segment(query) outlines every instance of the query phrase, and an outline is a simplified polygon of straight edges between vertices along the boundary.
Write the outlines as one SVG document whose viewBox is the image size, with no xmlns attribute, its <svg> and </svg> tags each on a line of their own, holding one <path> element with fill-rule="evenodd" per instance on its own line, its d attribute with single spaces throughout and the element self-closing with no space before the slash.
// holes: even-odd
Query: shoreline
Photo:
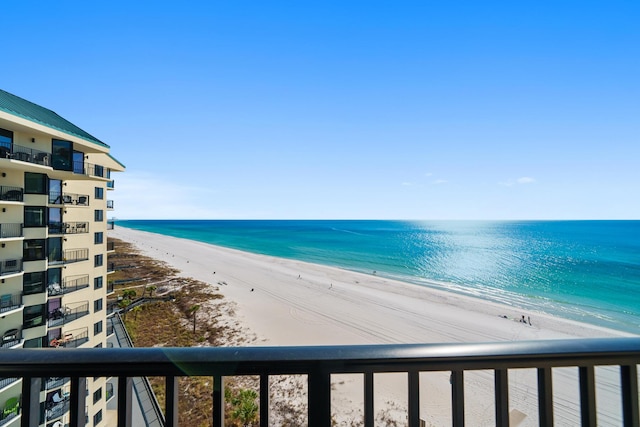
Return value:
<svg viewBox="0 0 640 427">
<path fill-rule="evenodd" d="M 109 235 L 132 244 L 145 255 L 166 263 L 179 271 L 179 275 L 207 283 L 216 288 L 233 307 L 234 317 L 255 339 L 249 346 L 357 345 L 365 344 L 475 342 L 484 342 L 634 336 L 627 333 L 536 312 L 528 312 L 505 305 L 418 285 L 312 263 L 250 253 L 195 241 L 121 227 L 117 227 Z M 537 426 L 537 378 L 535 370 L 520 369 L 510 372 L 510 404 L 514 426 Z M 451 413 L 449 372 L 421 373 L 421 394 L 431 397 L 421 403 L 420 412 L 430 425 L 451 425 Z M 493 387 L 493 372 L 479 371 L 465 374 L 465 410 L 470 420 L 476 420 L 478 425 L 495 425 L 493 401 L 483 398 Z M 360 416 L 363 403 L 361 378 L 352 375 L 340 377 L 332 392 L 332 402 L 338 410 L 337 425 L 348 425 Z M 378 418 L 384 410 L 395 419 L 404 420 L 407 399 L 406 377 L 394 374 L 376 382 L 375 406 Z M 565 368 L 554 374 L 554 400 L 564 409 L 555 415 L 559 425 L 579 424 L 580 411 L 575 393 L 578 389 L 577 377 Z M 607 379 L 602 389 L 598 387 L 599 398 L 598 417 L 618 423 L 620 415 L 615 372 L 603 367 Z M 531 317 L 531 325 L 520 322 L 521 316 Z M 294 404 L 303 405 L 304 398 Z"/>
<path fill-rule="evenodd" d="M 281 294 L 291 290 L 290 286 L 300 285 L 299 294 L 324 298 L 340 297 L 356 303 L 378 298 L 381 302 L 387 300 L 403 305 L 403 309 L 413 311 L 414 315 L 424 311 L 417 303 L 423 303 L 430 313 L 425 313 L 426 318 L 440 317 L 445 322 L 467 324 L 467 318 L 480 316 L 491 325 L 495 325 L 501 334 L 481 334 L 494 341 L 509 339 L 553 339 L 591 337 L 634 336 L 630 333 L 535 311 L 526 311 L 516 307 L 476 297 L 365 273 L 301 261 L 258 254 L 191 240 L 127 228 L 119 226 L 114 231 L 112 236 L 136 245 L 145 254 L 168 263 L 179 270 L 182 274 L 216 286 L 221 282 L 228 283 L 219 287 L 222 294 L 238 306 L 242 321 L 251 329 L 264 329 L 265 317 L 255 318 L 258 311 L 268 318 L 275 316 L 265 311 L 261 304 L 256 305 L 254 296 L 259 294 L 279 305 L 291 306 L 290 317 L 296 319 L 296 311 L 317 318 L 324 318 L 328 323 L 327 317 L 300 301 L 295 301 L 297 295 L 291 295 L 292 300 L 287 302 Z M 370 344 L 390 342 L 465 342 L 447 333 L 442 340 L 434 341 L 434 334 L 425 334 L 425 341 L 386 341 L 379 339 L 368 341 L 359 339 L 357 343 Z M 278 336 L 271 331 L 266 330 L 258 334 L 262 339 L 276 345 L 300 345 L 297 341 Z M 235 266 L 227 273 L 223 260 L 229 258 L 235 265 L 241 260 L 249 266 L 265 273 L 261 276 L 246 271 L 240 275 Z M 531 319 L 531 326 L 520 323 L 521 315 Z M 479 341 L 475 334 L 468 337 L 468 341 Z M 274 287 L 272 283 L 275 275 L 279 286 Z M 211 259 L 201 259 L 206 252 Z M 522 328 L 513 328 L 513 323 Z M 511 338 L 504 337 L 506 331 Z M 193 260 L 189 259 L 194 251 Z"/>
</svg>

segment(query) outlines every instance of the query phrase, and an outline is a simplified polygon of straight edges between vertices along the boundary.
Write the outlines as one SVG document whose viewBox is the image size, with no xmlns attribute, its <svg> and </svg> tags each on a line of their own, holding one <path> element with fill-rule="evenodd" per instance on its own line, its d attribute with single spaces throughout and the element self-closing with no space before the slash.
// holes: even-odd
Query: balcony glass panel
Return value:
<svg viewBox="0 0 640 427">
<path fill-rule="evenodd" d="M 47 176 L 48 175 L 44 174 L 25 172 L 25 194 L 47 194 Z"/>
<path fill-rule="evenodd" d="M 25 273 L 23 280 L 23 295 L 29 295 L 41 293 L 45 292 L 45 272 L 32 272 L 30 273 Z"/>
<path fill-rule="evenodd" d="M 45 248 L 45 239 L 33 239 L 31 240 L 25 240 L 24 243 L 23 257 L 25 261 L 43 260 L 46 259 Z"/>
<path fill-rule="evenodd" d="M 46 207 L 40 206 L 24 206 L 24 227 L 46 227 Z"/>
<path fill-rule="evenodd" d="M 46 304 L 41 304 L 39 305 L 29 306 L 24 308 L 23 313 L 23 327 L 24 329 L 40 326 L 45 324 L 46 314 Z"/>
<path fill-rule="evenodd" d="M 62 238 L 58 237 L 52 238 L 47 239 L 48 253 L 48 262 L 52 264 L 59 263 L 63 262 L 62 247 Z"/>
<path fill-rule="evenodd" d="M 50 179 L 49 182 L 49 204 L 60 204 L 62 201 L 62 181 L 58 180 Z"/>
</svg>

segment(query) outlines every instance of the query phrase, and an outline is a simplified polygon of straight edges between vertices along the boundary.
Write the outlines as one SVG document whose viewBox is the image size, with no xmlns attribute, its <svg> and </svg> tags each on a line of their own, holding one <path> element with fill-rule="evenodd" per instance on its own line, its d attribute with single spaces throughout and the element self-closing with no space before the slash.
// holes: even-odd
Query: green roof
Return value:
<svg viewBox="0 0 640 427">
<path fill-rule="evenodd" d="M 50 110 L 0 89 L 0 110 L 46 126 L 50 128 L 70 134 L 104 147 L 109 148 L 109 146 L 60 116 L 56 113 Z"/>
</svg>

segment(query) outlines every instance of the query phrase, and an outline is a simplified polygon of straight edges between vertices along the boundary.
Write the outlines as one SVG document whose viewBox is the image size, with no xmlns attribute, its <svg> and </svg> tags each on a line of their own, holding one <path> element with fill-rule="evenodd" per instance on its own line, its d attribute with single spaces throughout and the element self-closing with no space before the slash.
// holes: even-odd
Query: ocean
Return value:
<svg viewBox="0 0 640 427">
<path fill-rule="evenodd" d="M 587 323 L 640 334 L 640 221 L 408 221 L 352 220 L 120 220 L 115 224 L 125 227 L 204 242 L 250 252 L 311 262 L 382 276 L 502 303 L 529 311 L 540 311 Z"/>
</svg>

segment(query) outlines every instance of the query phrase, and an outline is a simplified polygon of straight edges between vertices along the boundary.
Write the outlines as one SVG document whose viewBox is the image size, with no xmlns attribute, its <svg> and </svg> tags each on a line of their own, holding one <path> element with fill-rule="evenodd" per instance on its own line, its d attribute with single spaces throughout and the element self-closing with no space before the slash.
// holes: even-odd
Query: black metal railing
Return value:
<svg viewBox="0 0 640 427">
<path fill-rule="evenodd" d="M 22 305 L 22 294 L 18 293 L 19 294 L 6 294 L 0 295 L 0 314 L 5 313 L 12 310 L 19 309 Z"/>
<path fill-rule="evenodd" d="M 0 389 L 2 389 L 14 383 L 20 379 L 16 377 L 0 377 Z"/>
<path fill-rule="evenodd" d="M 16 160 L 47 166 L 51 165 L 51 154 L 47 152 L 14 144 L 13 149 L 10 155 L 10 159 Z"/>
<path fill-rule="evenodd" d="M 108 273 L 113 272 L 116 270 L 115 265 L 116 264 L 112 262 L 108 262 L 110 263 L 107 263 L 107 271 Z"/>
<path fill-rule="evenodd" d="M 8 186 L 0 186 L 0 200 L 5 201 L 11 201 L 22 202 L 24 195 L 24 191 L 22 187 Z"/>
<path fill-rule="evenodd" d="M 58 388 L 65 384 L 69 382 L 70 378 L 68 377 L 48 377 L 44 379 L 42 391 L 46 390 L 50 390 Z"/>
<path fill-rule="evenodd" d="M 89 196 L 84 194 L 68 193 L 66 192 L 62 193 L 58 191 L 54 192 L 49 192 L 49 203 L 52 204 L 58 205 L 85 206 L 89 206 Z"/>
<path fill-rule="evenodd" d="M 21 343 L 22 337 L 21 332 L 18 328 L 15 328 L 4 331 L 2 335 L 0 344 L 1 348 L 10 348 L 17 345 Z"/>
<path fill-rule="evenodd" d="M 112 200 L 107 200 L 106 205 L 107 209 L 114 209 L 114 201 Z"/>
<path fill-rule="evenodd" d="M 66 278 L 63 283 L 64 293 L 68 293 L 71 292 L 88 287 L 89 287 L 89 275 L 82 275 L 82 276 Z"/>
<path fill-rule="evenodd" d="M 89 304 L 86 302 L 80 305 L 66 305 L 62 307 L 57 308 L 49 312 L 49 317 L 48 326 L 53 327 L 60 326 L 64 324 L 67 324 L 75 320 L 85 316 L 89 314 Z"/>
<path fill-rule="evenodd" d="M 0 238 L 9 238 L 22 237 L 24 236 L 23 231 L 23 223 L 2 223 L 0 226 Z"/>
<path fill-rule="evenodd" d="M 60 347 L 69 348 L 74 348 L 78 347 L 88 341 L 88 328 L 81 328 L 76 330 L 66 331 L 59 337 L 54 339 L 49 342 L 49 347 L 62 348 Z M 56 374 L 65 375 L 65 372 L 56 372 Z"/>
<path fill-rule="evenodd" d="M 9 260 L 4 260 L 0 261 L 0 275 L 6 275 L 11 274 L 18 273 L 22 271 L 22 259 L 11 259 Z"/>
<path fill-rule="evenodd" d="M 108 220 L 106 224 L 106 229 L 109 230 L 113 230 L 115 226 L 115 222 L 110 220 Z"/>
<path fill-rule="evenodd" d="M 84 391 L 87 377 L 118 377 L 118 426 L 131 426 L 132 376 L 158 376 L 166 378 L 166 426 L 177 426 L 178 405 L 177 376 L 213 376 L 213 426 L 222 427 L 224 419 L 224 377 L 252 375 L 260 378 L 259 409 L 261 426 L 268 426 L 269 396 L 269 377 L 275 375 L 307 375 L 308 425 L 326 427 L 332 426 L 332 374 L 362 374 L 364 402 L 364 427 L 374 426 L 374 376 L 379 373 L 398 372 L 405 373 L 407 380 L 407 425 L 420 426 L 420 372 L 450 371 L 452 426 L 465 425 L 465 373 L 477 370 L 492 370 L 495 381 L 488 393 L 493 395 L 496 426 L 509 426 L 509 371 L 531 367 L 537 371 L 537 402 L 540 425 L 553 425 L 554 415 L 552 373 L 555 368 L 576 367 L 579 391 L 576 405 L 583 425 L 598 425 L 595 401 L 597 384 L 594 372 L 596 366 L 619 365 L 619 398 L 621 403 L 620 424 L 627 426 L 639 425 L 637 365 L 640 361 L 640 337 L 627 338 L 530 341 L 490 343 L 293 347 L 189 348 L 80 349 L 72 352 L 20 349 L 0 353 L 0 374 L 27 378 L 23 383 L 23 396 L 32 396 L 31 401 L 25 398 L 22 425 L 29 425 L 35 413 L 28 409 L 37 405 L 38 395 L 30 390 L 40 390 L 40 378 L 50 375 L 53 363 L 57 374 L 71 377 L 71 426 L 85 418 Z"/>
<path fill-rule="evenodd" d="M 89 260 L 89 248 L 80 248 L 78 249 L 73 249 L 65 250 L 63 256 L 63 262 L 66 264 L 83 261 Z"/>
<path fill-rule="evenodd" d="M 89 233 L 89 222 L 67 222 L 62 225 L 64 226 L 63 233 L 68 234 Z"/>
<path fill-rule="evenodd" d="M 114 251 L 115 249 L 115 242 L 111 241 L 108 241 L 107 244 L 107 251 Z"/>
<path fill-rule="evenodd" d="M 109 281 L 107 284 L 107 294 L 111 294 L 115 291 L 114 286 L 114 285 L 113 281 Z"/>
</svg>

